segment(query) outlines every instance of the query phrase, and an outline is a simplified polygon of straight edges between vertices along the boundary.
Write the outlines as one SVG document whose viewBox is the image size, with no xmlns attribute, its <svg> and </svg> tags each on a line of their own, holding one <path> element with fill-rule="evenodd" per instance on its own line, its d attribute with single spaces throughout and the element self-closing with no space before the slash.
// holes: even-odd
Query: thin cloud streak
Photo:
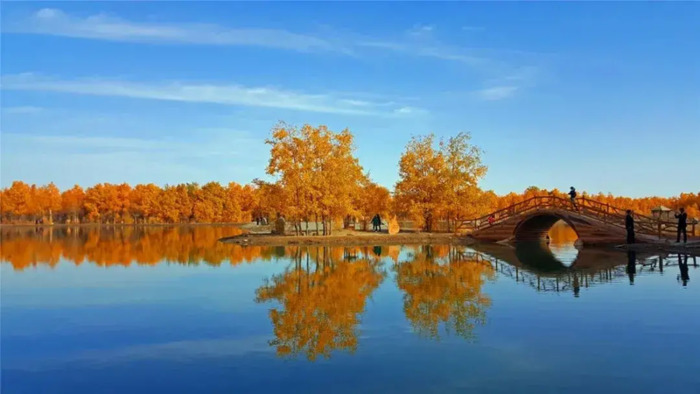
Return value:
<svg viewBox="0 0 700 394">
<path fill-rule="evenodd" d="M 254 138 L 244 133 L 228 130 L 223 130 L 214 134 L 210 133 L 194 133 L 201 136 L 197 139 L 189 141 L 180 141 L 166 136 L 158 139 L 109 136 L 61 135 L 42 135 L 11 133 L 4 133 L 3 136 L 8 144 L 15 146 L 50 147 L 57 148 L 63 154 L 87 153 L 102 154 L 106 152 L 142 154 L 146 153 L 150 156 L 157 154 L 166 154 L 173 157 L 203 157 L 237 155 L 245 156 L 253 151 L 264 150 L 264 140 L 260 138 Z M 228 147 L 227 143 L 234 142 L 236 147 L 247 147 L 239 151 Z"/>
<path fill-rule="evenodd" d="M 35 114 L 43 111 L 43 108 L 35 106 L 14 106 L 10 107 L 3 107 L 2 112 L 6 114 Z"/>
<path fill-rule="evenodd" d="M 162 24 L 134 22 L 102 14 L 93 15 L 83 18 L 70 15 L 58 9 L 46 8 L 37 11 L 28 18 L 15 23 L 6 24 L 2 32 L 51 35 L 79 38 L 128 42 L 193 44 L 199 45 L 236 46 L 258 46 L 306 52 L 317 51 L 325 51 L 348 52 L 348 50 L 319 37 L 275 29 L 229 28 L 211 24 Z"/>
<path fill-rule="evenodd" d="M 477 90 L 476 94 L 480 99 L 488 101 L 494 101 L 506 99 L 512 97 L 517 92 L 518 88 L 517 86 L 497 86 L 493 87 Z"/>
<path fill-rule="evenodd" d="M 436 58 L 441 60 L 454 61 L 477 67 L 484 67 L 495 62 L 490 59 L 485 57 L 469 55 L 447 46 L 435 44 L 411 43 L 405 43 L 386 41 L 367 40 L 357 42 L 356 45 L 361 47 L 388 50 L 398 53 L 415 56 L 422 57 Z"/>
<path fill-rule="evenodd" d="M 64 80 L 45 77 L 30 73 L 8 75 L 2 76 L 2 90 L 42 91 L 101 96 L 108 96 L 186 102 L 211 103 L 215 104 L 278 108 L 314 112 L 359 115 L 370 115 L 381 116 L 394 113 L 394 109 L 401 109 L 399 105 L 388 106 L 387 103 L 353 99 L 333 94 L 313 94 L 303 93 L 269 87 L 249 87 L 231 84 L 200 84 L 176 82 L 164 83 L 149 83 L 97 78 Z"/>
<path fill-rule="evenodd" d="M 81 17 L 70 15 L 58 9 L 50 8 L 43 8 L 29 16 L 3 26 L 3 33 L 15 33 L 49 35 L 89 39 L 128 42 L 229 46 L 252 46 L 308 52 L 334 52 L 349 55 L 357 55 L 359 51 L 370 49 L 381 49 L 403 55 L 425 57 L 448 61 L 459 62 L 484 70 L 503 67 L 502 63 L 488 56 L 475 54 L 473 50 L 447 45 L 431 37 L 435 30 L 435 26 L 417 24 L 407 31 L 405 37 L 395 40 L 356 36 L 337 37 L 330 39 L 328 35 L 321 37 L 317 35 L 297 33 L 279 29 L 253 28 L 234 28 L 211 24 L 185 24 L 137 22 L 103 14 Z"/>
</svg>

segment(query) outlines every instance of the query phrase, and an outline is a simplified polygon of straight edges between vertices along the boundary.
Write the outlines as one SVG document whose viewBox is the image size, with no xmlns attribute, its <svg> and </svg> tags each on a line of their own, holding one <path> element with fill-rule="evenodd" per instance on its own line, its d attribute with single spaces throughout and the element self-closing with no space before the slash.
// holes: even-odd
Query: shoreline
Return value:
<svg viewBox="0 0 700 394">
<path fill-rule="evenodd" d="M 106 223 L 81 223 L 69 224 L 65 223 L 43 224 L 8 224 L 0 223 L 0 228 L 28 228 L 32 227 L 37 228 L 54 228 L 77 227 L 167 227 L 190 226 L 232 227 L 237 227 L 245 231 L 244 226 L 249 223 L 137 223 L 118 223 L 114 224 Z"/>
<path fill-rule="evenodd" d="M 306 236 L 284 235 L 258 234 L 247 233 L 235 236 L 221 238 L 218 241 L 223 243 L 250 246 L 277 246 L 300 245 L 332 245 L 355 246 L 384 245 L 398 244 L 435 243 L 458 243 L 464 245 L 468 245 L 474 243 L 472 239 L 450 233 L 400 233 L 392 235 L 384 233 L 382 234 L 366 234 L 350 235 L 346 234 L 325 236 Z"/>
<path fill-rule="evenodd" d="M 267 233 L 247 233 L 221 238 L 217 241 L 224 243 L 245 246 L 276 246 L 317 245 L 368 246 L 379 245 L 433 243 L 446 243 L 458 245 L 490 244 L 480 242 L 468 236 L 451 233 L 432 233 L 406 232 L 392 235 L 385 233 L 368 233 L 344 234 L 325 236 L 318 236 L 274 235 Z M 624 244 L 590 245 L 590 247 L 601 248 L 623 252 L 629 250 L 641 252 L 680 253 L 700 255 L 700 242 L 692 242 L 688 244 L 662 243 L 652 243 L 628 245 Z"/>
</svg>

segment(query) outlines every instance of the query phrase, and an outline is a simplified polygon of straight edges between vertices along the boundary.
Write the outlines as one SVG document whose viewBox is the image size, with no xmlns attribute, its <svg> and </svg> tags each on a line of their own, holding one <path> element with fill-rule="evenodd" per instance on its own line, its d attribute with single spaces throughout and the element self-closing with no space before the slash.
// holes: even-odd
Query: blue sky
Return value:
<svg viewBox="0 0 700 394">
<path fill-rule="evenodd" d="M 264 175 L 269 149 L 263 142 L 276 122 L 324 124 L 337 131 L 347 127 L 356 135 L 357 155 L 374 180 L 391 188 L 398 178 L 398 158 L 411 136 L 429 133 L 447 137 L 462 131 L 472 132 L 473 142 L 484 149 L 489 172 L 481 185 L 498 193 L 521 191 L 528 186 L 565 189 L 572 184 L 581 190 L 638 196 L 697 192 L 700 185 L 700 41 L 700 3 L 224 3 L 2 3 L 2 74 L 1 185 L 6 186 L 16 179 L 39 184 L 54 182 L 61 188 L 107 182 L 172 184 L 186 182 L 247 182 Z"/>
</svg>

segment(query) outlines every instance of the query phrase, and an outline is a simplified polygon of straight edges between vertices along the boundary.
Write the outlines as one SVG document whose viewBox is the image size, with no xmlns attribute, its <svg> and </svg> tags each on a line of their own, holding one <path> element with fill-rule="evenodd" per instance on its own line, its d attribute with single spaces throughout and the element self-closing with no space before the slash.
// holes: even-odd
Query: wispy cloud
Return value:
<svg viewBox="0 0 700 394">
<path fill-rule="evenodd" d="M 348 49 L 316 36 L 275 29 L 231 28 L 210 24 L 175 24 L 134 22 L 103 14 L 81 17 L 70 15 L 58 9 L 45 8 L 37 11 L 27 18 L 8 23 L 3 26 L 3 32 L 53 35 L 80 38 L 131 42 L 192 44 L 230 46 L 257 46 L 302 51 L 334 51 L 347 52 Z"/>
<path fill-rule="evenodd" d="M 416 24 L 408 31 L 408 34 L 415 36 L 421 36 L 430 35 L 435 29 L 434 25 Z"/>
<path fill-rule="evenodd" d="M 461 27 L 463 31 L 473 32 L 477 32 L 484 31 L 485 29 L 484 27 L 480 26 L 468 26 L 466 25 Z"/>
<path fill-rule="evenodd" d="M 246 46 L 306 52 L 337 53 L 371 57 L 388 54 L 396 56 L 417 57 L 464 64 L 470 72 L 475 72 L 485 86 L 494 86 L 483 90 L 483 98 L 491 100 L 512 96 L 521 87 L 534 83 L 530 76 L 527 81 L 507 79 L 522 69 L 533 69 L 539 55 L 515 50 L 480 48 L 469 48 L 442 41 L 435 26 L 428 24 L 418 24 L 393 36 L 371 37 L 364 34 L 329 32 L 322 34 L 292 32 L 284 29 L 230 27 L 212 24 L 171 23 L 129 20 L 106 14 L 98 14 L 89 16 L 70 14 L 54 8 L 43 8 L 23 17 L 16 18 L 3 24 L 3 33 L 37 34 L 123 42 L 231 46 Z M 223 104 L 250 105 L 327 112 L 357 114 L 369 112 L 378 103 L 352 104 L 353 98 L 343 97 L 337 99 L 325 94 L 316 95 L 282 90 L 277 88 L 209 85 L 172 84 L 143 86 L 133 83 L 102 80 L 95 86 L 76 86 L 80 81 L 65 81 L 59 87 L 55 80 L 52 84 L 43 83 L 43 89 L 86 94 L 123 96 L 182 101 L 213 102 Z M 483 31 L 483 26 L 461 26 L 462 31 Z M 400 112 L 397 107 L 389 111 Z"/>
<path fill-rule="evenodd" d="M 2 76 L 2 90 L 46 91 L 101 96 L 109 96 L 172 101 L 208 103 L 243 106 L 267 107 L 316 112 L 361 115 L 384 115 L 402 107 L 394 103 L 374 102 L 347 97 L 341 94 L 330 94 L 326 93 L 312 94 L 269 87 L 250 87 L 232 84 L 214 84 L 173 82 L 165 83 L 150 83 L 98 78 L 82 79 L 56 79 L 29 73 Z"/>
<path fill-rule="evenodd" d="M 131 42 L 232 46 L 252 46 L 291 50 L 305 52 L 337 52 L 347 54 L 357 54 L 361 51 L 374 48 L 403 55 L 427 57 L 448 61 L 455 61 L 488 70 L 500 65 L 491 56 L 484 54 L 489 50 L 464 48 L 445 44 L 435 37 L 436 26 L 428 24 L 415 24 L 401 36 L 391 38 L 371 37 L 355 34 L 350 35 L 298 33 L 280 29 L 256 28 L 235 28 L 212 24 L 162 23 L 132 21 L 106 14 L 99 14 L 88 16 L 78 16 L 69 14 L 55 8 L 43 8 L 28 16 L 4 24 L 2 28 L 4 33 L 41 34 L 89 39 Z M 478 31 L 484 28 L 464 25 L 461 30 Z"/>
<path fill-rule="evenodd" d="M 35 106 L 14 106 L 10 107 L 3 107 L 2 112 L 6 114 L 35 114 L 43 111 L 43 108 Z"/>
<path fill-rule="evenodd" d="M 517 92 L 518 88 L 517 86 L 496 86 L 492 87 L 486 88 L 476 91 L 476 95 L 482 100 L 491 101 L 506 99 L 513 96 Z"/>
<path fill-rule="evenodd" d="M 35 133 L 27 129 L 9 133 L 4 131 L 0 147 L 3 163 L 0 169 L 3 186 L 15 179 L 22 179 L 32 183 L 45 183 L 47 179 L 53 181 L 61 188 L 69 187 L 76 182 L 87 185 L 103 182 L 120 183 L 125 181 L 141 183 L 175 184 L 184 180 L 202 182 L 213 180 L 224 182 L 234 179 L 239 182 L 249 182 L 265 165 L 267 147 L 262 136 L 228 127 L 193 128 L 185 134 L 176 130 L 173 134 L 143 133 L 144 137 L 134 136 L 122 136 L 124 131 L 69 130 L 61 134 Z M 138 129 L 130 132 L 138 133 Z"/>
<path fill-rule="evenodd" d="M 427 113 L 425 109 L 407 106 L 399 108 L 398 108 L 394 110 L 394 114 L 399 115 L 407 115 L 422 114 Z"/>
<path fill-rule="evenodd" d="M 484 67 L 495 62 L 487 57 L 469 54 L 465 51 L 436 42 L 418 42 L 387 41 L 377 40 L 366 40 L 364 41 L 359 41 L 355 44 L 360 47 L 380 49 L 408 55 L 433 58 L 450 61 L 455 61 L 476 67 Z"/>
<path fill-rule="evenodd" d="M 16 145 L 39 147 L 52 147 L 64 153 L 76 152 L 100 154 L 117 152 L 139 154 L 148 153 L 148 155 L 163 154 L 177 158 L 189 157 L 241 155 L 245 155 L 256 146 L 264 149 L 264 143 L 262 139 L 252 137 L 246 133 L 230 130 L 218 130 L 214 132 L 205 131 L 196 132 L 197 139 L 193 141 L 184 141 L 169 137 L 153 138 L 122 137 L 114 136 L 66 135 L 43 135 L 8 133 L 3 134 L 7 142 Z M 228 145 L 225 141 L 235 141 L 237 146 L 246 146 L 245 150 L 237 152 Z"/>
</svg>

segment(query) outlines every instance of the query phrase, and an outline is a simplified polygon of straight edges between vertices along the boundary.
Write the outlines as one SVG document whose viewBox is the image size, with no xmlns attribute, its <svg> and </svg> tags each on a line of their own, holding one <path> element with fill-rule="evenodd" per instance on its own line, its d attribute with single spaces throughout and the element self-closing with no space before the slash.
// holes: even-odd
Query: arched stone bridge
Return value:
<svg viewBox="0 0 700 394">
<path fill-rule="evenodd" d="M 580 241 L 585 244 L 617 244 L 625 242 L 626 237 L 625 222 L 625 210 L 593 200 L 582 198 L 577 200 L 575 208 L 569 200 L 554 196 L 536 196 L 477 219 L 463 221 L 459 229 L 478 240 L 488 242 L 511 241 L 528 241 L 544 239 L 550 228 L 559 220 L 565 221 L 577 234 Z M 666 237 L 675 237 L 676 223 L 660 221 L 654 218 L 634 213 L 636 242 L 651 242 Z M 493 217 L 491 223 L 488 217 Z"/>
</svg>

